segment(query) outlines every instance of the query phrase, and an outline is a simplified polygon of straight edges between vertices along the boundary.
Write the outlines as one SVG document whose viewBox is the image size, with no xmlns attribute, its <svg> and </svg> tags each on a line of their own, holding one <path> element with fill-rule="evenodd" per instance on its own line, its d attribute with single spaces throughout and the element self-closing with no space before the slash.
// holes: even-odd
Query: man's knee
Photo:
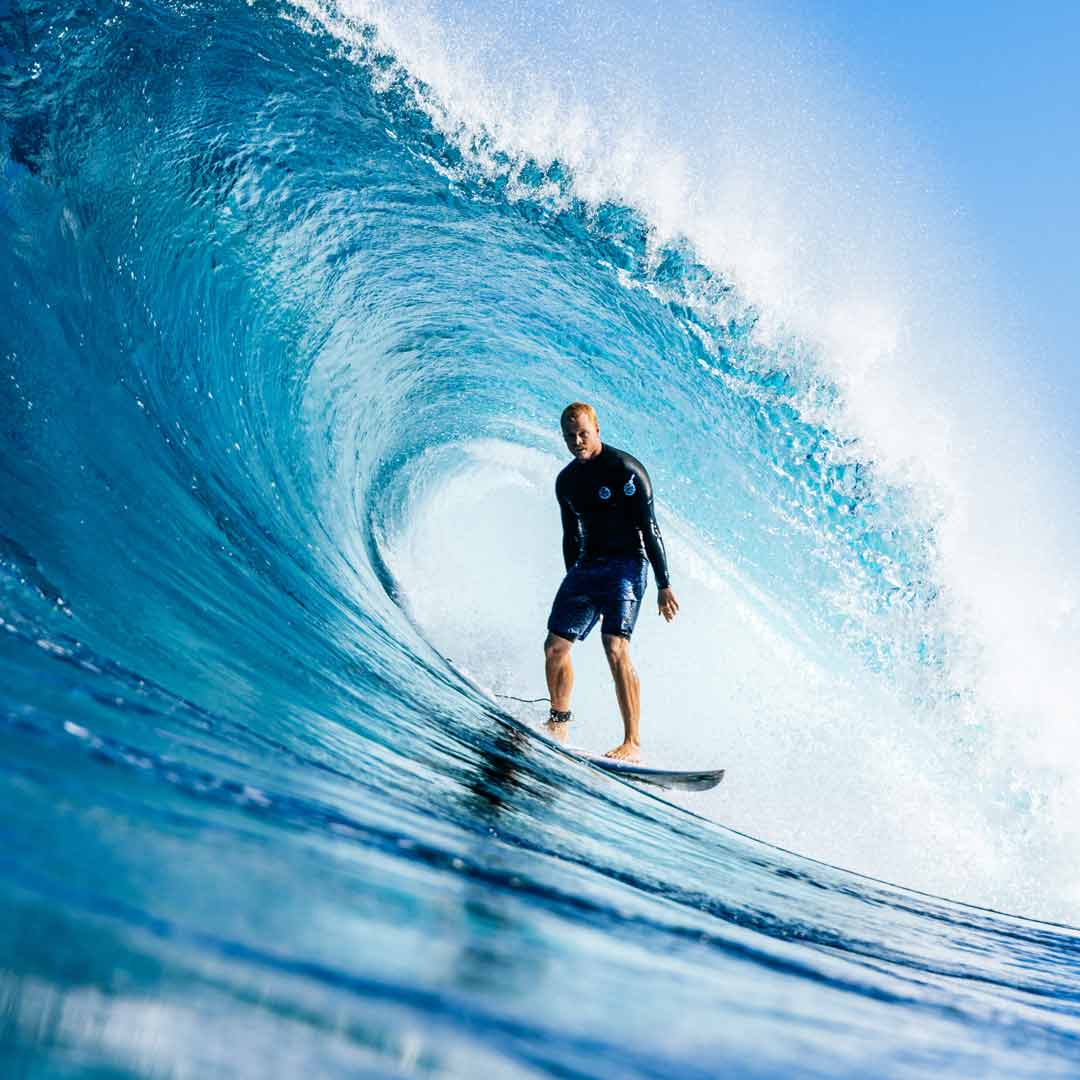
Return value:
<svg viewBox="0 0 1080 1080">
<path fill-rule="evenodd" d="M 604 635 L 602 639 L 604 648 L 609 664 L 613 667 L 619 666 L 629 661 L 629 640 L 619 635 Z"/>
<path fill-rule="evenodd" d="M 545 657 L 549 660 L 561 659 L 568 656 L 573 643 L 569 640 L 553 633 L 549 632 L 545 641 L 544 648 Z"/>
</svg>

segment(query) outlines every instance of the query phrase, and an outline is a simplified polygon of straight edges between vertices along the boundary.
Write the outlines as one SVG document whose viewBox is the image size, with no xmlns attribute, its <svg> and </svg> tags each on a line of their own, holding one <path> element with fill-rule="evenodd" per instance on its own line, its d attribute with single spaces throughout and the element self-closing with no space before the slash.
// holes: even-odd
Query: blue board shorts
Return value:
<svg viewBox="0 0 1080 1080">
<path fill-rule="evenodd" d="M 602 617 L 601 634 L 615 635 L 630 639 L 635 625 L 647 583 L 647 561 L 642 557 L 606 557 L 575 564 L 568 572 L 556 594 L 548 621 L 548 631 L 569 640 L 584 640 Z"/>
</svg>

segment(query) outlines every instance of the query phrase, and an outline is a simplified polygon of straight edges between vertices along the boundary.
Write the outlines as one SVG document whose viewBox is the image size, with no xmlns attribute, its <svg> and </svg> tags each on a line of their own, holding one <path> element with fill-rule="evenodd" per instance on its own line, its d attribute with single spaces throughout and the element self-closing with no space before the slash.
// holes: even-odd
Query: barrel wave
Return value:
<svg viewBox="0 0 1080 1080">
<path fill-rule="evenodd" d="M 668 239 L 630 202 L 591 198 L 567 162 L 523 156 L 452 112 L 388 47 L 377 25 L 327 9 L 256 2 L 38 4 L 15 0 L 0 27 L 0 299 L 0 788 L 4 804 L 0 989 L 5 1075 L 227 1075 L 610 1076 L 1074 1076 L 1080 1047 L 1074 879 L 1042 875 L 1073 840 L 1039 833 L 1040 791 L 1003 761 L 955 658 L 964 651 L 936 563 L 937 516 L 882 473 L 836 415 L 837 388 L 798 337 L 759 333 L 763 312 L 687 241 Z M 553 478 L 564 460 L 556 418 L 574 398 L 595 403 L 604 435 L 649 466 L 683 615 L 667 628 L 646 608 L 636 640 L 647 752 L 679 767 L 727 766 L 729 779 L 715 792 L 665 801 L 594 772 L 519 734 L 496 696 L 541 697 L 543 620 L 561 572 Z M 602 750 L 619 732 L 599 656 L 585 651 L 579 676 L 580 743 Z"/>
</svg>

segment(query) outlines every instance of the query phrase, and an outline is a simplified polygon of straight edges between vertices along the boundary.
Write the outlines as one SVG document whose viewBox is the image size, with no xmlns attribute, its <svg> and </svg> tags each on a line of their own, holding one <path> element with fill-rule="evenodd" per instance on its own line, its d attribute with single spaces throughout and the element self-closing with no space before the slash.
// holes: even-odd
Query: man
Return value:
<svg viewBox="0 0 1080 1080">
<path fill-rule="evenodd" d="M 561 418 L 562 435 L 574 460 L 560 472 L 556 482 L 556 495 L 562 515 L 564 561 L 567 572 L 552 605 L 545 645 L 545 667 L 551 705 L 549 724 L 559 728 L 569 720 L 573 675 L 570 653 L 573 642 L 584 639 L 600 619 L 603 646 L 613 677 L 624 728 L 624 741 L 605 756 L 632 761 L 639 760 L 639 680 L 630 659 L 629 644 L 647 582 L 646 554 L 656 577 L 659 613 L 670 623 L 679 607 L 671 588 L 662 538 L 654 516 L 651 483 L 645 468 L 633 456 L 602 443 L 596 413 L 591 405 L 575 402 L 566 407 Z"/>
</svg>

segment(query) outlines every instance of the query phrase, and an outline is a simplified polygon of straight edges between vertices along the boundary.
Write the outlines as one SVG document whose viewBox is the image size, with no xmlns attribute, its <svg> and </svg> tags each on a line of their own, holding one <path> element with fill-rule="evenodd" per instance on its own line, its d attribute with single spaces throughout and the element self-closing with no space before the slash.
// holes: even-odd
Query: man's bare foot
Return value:
<svg viewBox="0 0 1080 1080">
<path fill-rule="evenodd" d="M 564 721 L 557 721 L 549 720 L 544 722 L 542 726 L 544 731 L 557 742 L 562 743 L 566 742 L 568 734 L 569 724 Z"/>
<path fill-rule="evenodd" d="M 607 752 L 604 756 L 618 760 L 624 760 L 630 762 L 638 762 L 640 759 L 640 745 L 637 741 L 625 740 L 621 745 Z"/>
</svg>

